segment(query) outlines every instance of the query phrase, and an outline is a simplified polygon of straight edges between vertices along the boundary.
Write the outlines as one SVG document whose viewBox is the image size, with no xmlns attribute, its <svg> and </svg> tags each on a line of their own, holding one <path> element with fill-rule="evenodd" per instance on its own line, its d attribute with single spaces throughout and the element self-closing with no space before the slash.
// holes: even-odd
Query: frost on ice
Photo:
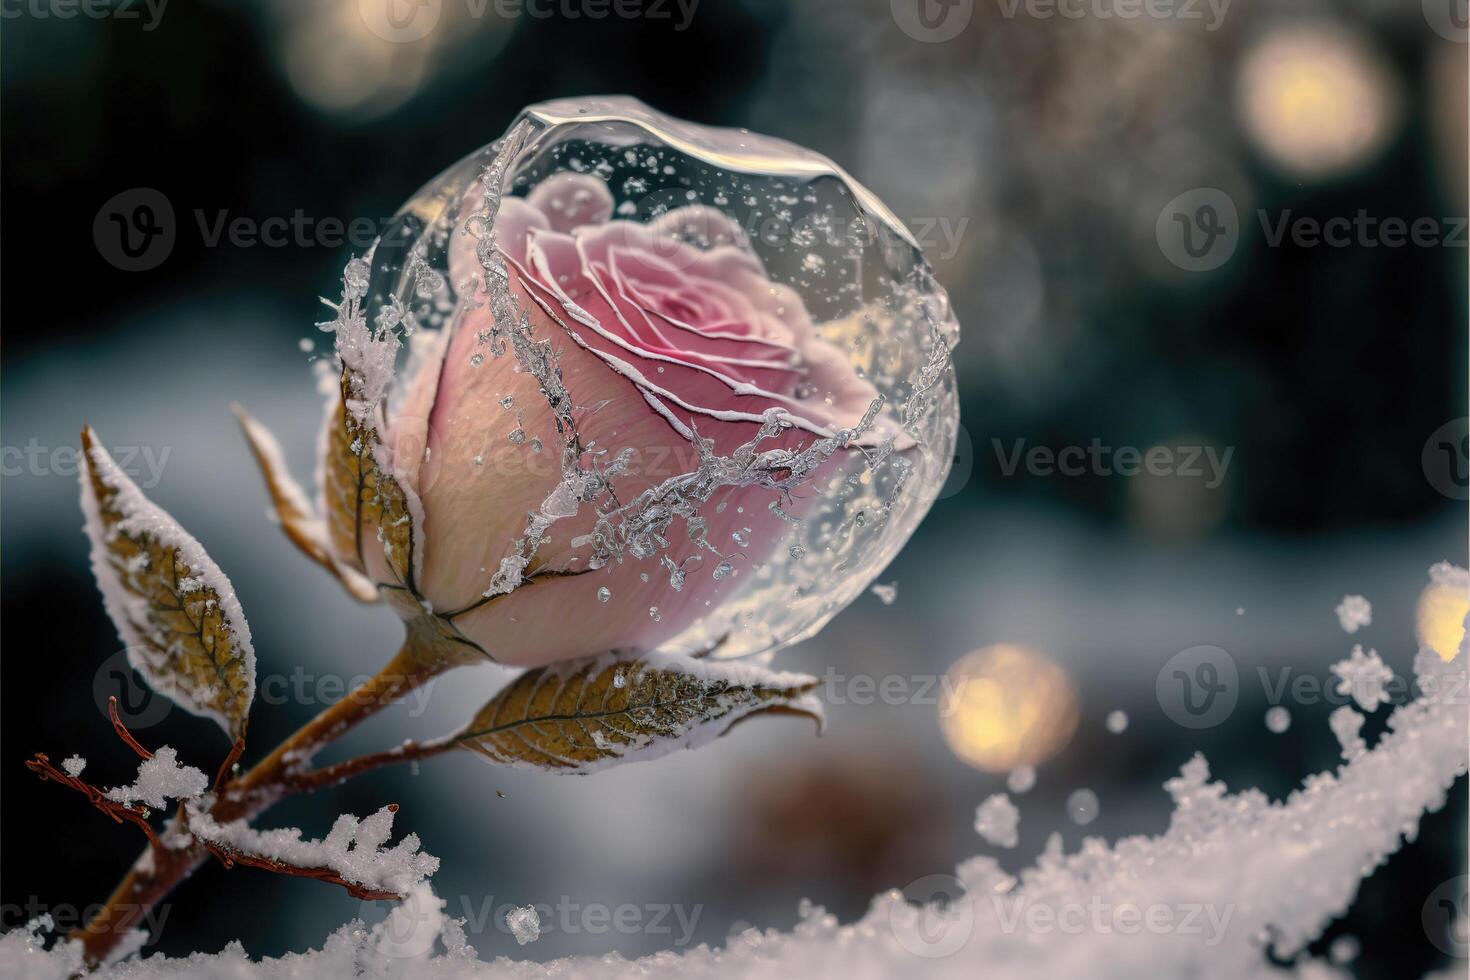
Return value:
<svg viewBox="0 0 1470 980">
<path fill-rule="evenodd" d="M 1350 634 L 1355 633 L 1362 627 L 1371 625 L 1372 619 L 1372 611 L 1370 602 L 1364 597 L 1360 595 L 1345 595 L 1335 611 L 1342 629 Z"/>
<path fill-rule="evenodd" d="M 1384 687 L 1394 679 L 1393 671 L 1383 663 L 1376 650 L 1371 650 L 1365 655 L 1361 645 L 1355 645 L 1349 658 L 1332 665 L 1331 670 L 1339 679 L 1335 689 L 1338 694 L 1349 695 L 1364 711 L 1374 712 L 1380 704 L 1388 703 L 1391 699 Z"/>
<path fill-rule="evenodd" d="M 976 810 L 975 828 L 978 834 L 989 843 L 1003 848 L 1014 848 L 1018 842 L 1019 811 L 1005 793 L 999 793 L 988 797 Z"/>
</svg>

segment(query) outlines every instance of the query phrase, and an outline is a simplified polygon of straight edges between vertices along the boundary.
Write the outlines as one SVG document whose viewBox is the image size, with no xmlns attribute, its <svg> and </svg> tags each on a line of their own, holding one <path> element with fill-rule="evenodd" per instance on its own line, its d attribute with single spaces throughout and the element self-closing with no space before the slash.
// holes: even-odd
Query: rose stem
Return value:
<svg viewBox="0 0 1470 980">
<path fill-rule="evenodd" d="M 438 658 L 424 655 L 412 630 L 402 649 L 379 673 L 324 710 L 280 744 L 250 770 L 226 785 L 209 812 L 218 823 L 256 816 L 294 789 L 290 780 L 321 748 L 453 665 Z M 87 965 L 94 969 L 137 924 L 206 858 L 208 851 L 197 843 L 181 849 L 148 846 L 92 920 L 68 937 L 81 942 Z M 374 765 L 343 774 L 343 778 Z M 321 772 L 343 768 L 335 765 Z"/>
</svg>

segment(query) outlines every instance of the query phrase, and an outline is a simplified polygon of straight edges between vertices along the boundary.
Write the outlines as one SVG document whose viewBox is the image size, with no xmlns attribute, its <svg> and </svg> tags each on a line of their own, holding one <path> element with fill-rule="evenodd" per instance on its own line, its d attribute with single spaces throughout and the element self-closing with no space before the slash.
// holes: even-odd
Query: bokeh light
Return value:
<svg viewBox="0 0 1470 980">
<path fill-rule="evenodd" d="M 1465 620 L 1470 611 L 1470 592 L 1464 579 L 1450 574 L 1437 577 L 1420 595 L 1415 614 L 1416 632 L 1420 646 L 1431 648 L 1445 661 L 1453 660 L 1465 636 Z"/>
<path fill-rule="evenodd" d="M 1363 37 L 1335 27 L 1298 25 L 1268 33 L 1246 53 L 1239 77 L 1239 107 L 1245 131 L 1262 152 L 1290 174 L 1305 177 L 1328 177 L 1367 162 L 1383 148 L 1397 121 L 1399 96 L 1397 82 L 1378 54 Z"/>
<path fill-rule="evenodd" d="M 1035 651 L 1020 646 L 1003 644 L 982 648 L 961 658 L 947 672 L 940 708 L 940 723 L 945 739 L 956 756 L 971 766 L 990 772 L 1006 772 L 1024 765 L 1035 765 L 1058 753 L 1070 740 L 1078 724 L 1078 706 L 1074 686 L 1064 670 Z"/>
</svg>

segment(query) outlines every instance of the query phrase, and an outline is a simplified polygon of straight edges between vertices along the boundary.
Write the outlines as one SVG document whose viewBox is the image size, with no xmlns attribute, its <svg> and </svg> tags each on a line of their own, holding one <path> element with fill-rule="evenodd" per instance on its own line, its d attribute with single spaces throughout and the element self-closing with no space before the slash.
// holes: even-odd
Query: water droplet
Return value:
<svg viewBox="0 0 1470 980">
<path fill-rule="evenodd" d="M 469 362 L 472 367 L 478 367 L 482 365 L 484 361 L 484 353 L 476 351 L 469 359 Z"/>
<path fill-rule="evenodd" d="M 649 609 L 649 613 L 652 620 L 656 622 L 661 621 L 661 616 L 657 606 L 651 606 Z"/>
<path fill-rule="evenodd" d="M 1268 709 L 1265 715 L 1265 724 L 1269 731 L 1276 734 L 1281 734 L 1287 731 L 1290 727 L 1292 720 L 1290 712 L 1284 706 L 1276 705 Z"/>
<path fill-rule="evenodd" d="M 611 593 L 610 589 L 604 586 L 599 588 L 596 593 L 598 601 L 605 603 L 609 601 L 611 597 Z"/>
<path fill-rule="evenodd" d="M 519 427 L 509 433 L 508 438 L 509 442 L 515 445 L 519 445 L 525 442 L 526 438 L 524 430 Z"/>
<path fill-rule="evenodd" d="M 733 567 L 731 563 L 727 561 L 723 561 L 718 564 L 713 573 L 713 577 L 717 580 L 722 580 L 730 576 L 733 572 Z"/>
<path fill-rule="evenodd" d="M 732 532 L 731 537 L 737 545 L 743 548 L 749 546 L 750 542 L 749 536 L 751 529 L 747 527 L 736 531 Z"/>
<path fill-rule="evenodd" d="M 530 447 L 533 452 L 540 453 L 543 449 L 543 445 L 540 439 L 533 437 L 530 442 Z"/>
<path fill-rule="evenodd" d="M 802 546 L 798 545 L 792 545 L 789 549 L 789 555 L 794 560 L 800 560 L 805 556 L 806 552 Z"/>
<path fill-rule="evenodd" d="M 514 401 L 513 396 L 506 396 L 501 399 L 499 403 L 504 410 L 509 410 L 513 407 Z"/>
<path fill-rule="evenodd" d="M 612 684 L 614 688 L 621 689 L 626 686 L 626 679 L 623 673 L 618 672 L 613 675 Z"/>
<path fill-rule="evenodd" d="M 1108 731 L 1113 734 L 1120 734 L 1127 730 L 1129 723 L 1129 718 L 1125 711 L 1119 710 L 1114 710 L 1108 714 L 1105 724 Z"/>
<path fill-rule="evenodd" d="M 1083 788 L 1074 791 L 1067 799 L 1066 806 L 1069 818 L 1077 825 L 1084 826 L 1095 820 L 1098 814 L 1100 805 L 1097 795 L 1090 789 Z"/>
</svg>

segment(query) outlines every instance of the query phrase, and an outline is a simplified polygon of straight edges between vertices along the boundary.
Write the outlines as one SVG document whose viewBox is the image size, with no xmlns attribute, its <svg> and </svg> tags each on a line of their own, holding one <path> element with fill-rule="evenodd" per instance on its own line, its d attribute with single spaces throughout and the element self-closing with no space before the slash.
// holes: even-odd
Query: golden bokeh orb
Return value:
<svg viewBox="0 0 1470 980">
<path fill-rule="evenodd" d="M 1454 659 L 1464 638 L 1466 617 L 1470 610 L 1470 577 L 1462 570 L 1446 565 L 1441 565 L 1432 570 L 1432 580 L 1419 597 L 1415 614 L 1416 633 L 1420 646 L 1432 649 L 1445 661 Z"/>
<path fill-rule="evenodd" d="M 973 767 L 990 772 L 1007 772 L 1020 766 L 1040 764 L 1067 746 L 1078 724 L 1078 705 L 1074 686 L 1064 670 L 1040 653 L 1022 646 L 1003 644 L 978 649 L 957 661 L 946 674 L 938 717 L 945 740 L 957 757 Z"/>
<path fill-rule="evenodd" d="M 1399 85 L 1382 58 L 1363 37 L 1333 26 L 1299 24 L 1264 35 L 1245 56 L 1239 76 L 1239 109 L 1246 132 L 1263 153 L 1291 175 L 1324 178 L 1368 162 L 1385 146 L 1399 116 Z"/>
</svg>

